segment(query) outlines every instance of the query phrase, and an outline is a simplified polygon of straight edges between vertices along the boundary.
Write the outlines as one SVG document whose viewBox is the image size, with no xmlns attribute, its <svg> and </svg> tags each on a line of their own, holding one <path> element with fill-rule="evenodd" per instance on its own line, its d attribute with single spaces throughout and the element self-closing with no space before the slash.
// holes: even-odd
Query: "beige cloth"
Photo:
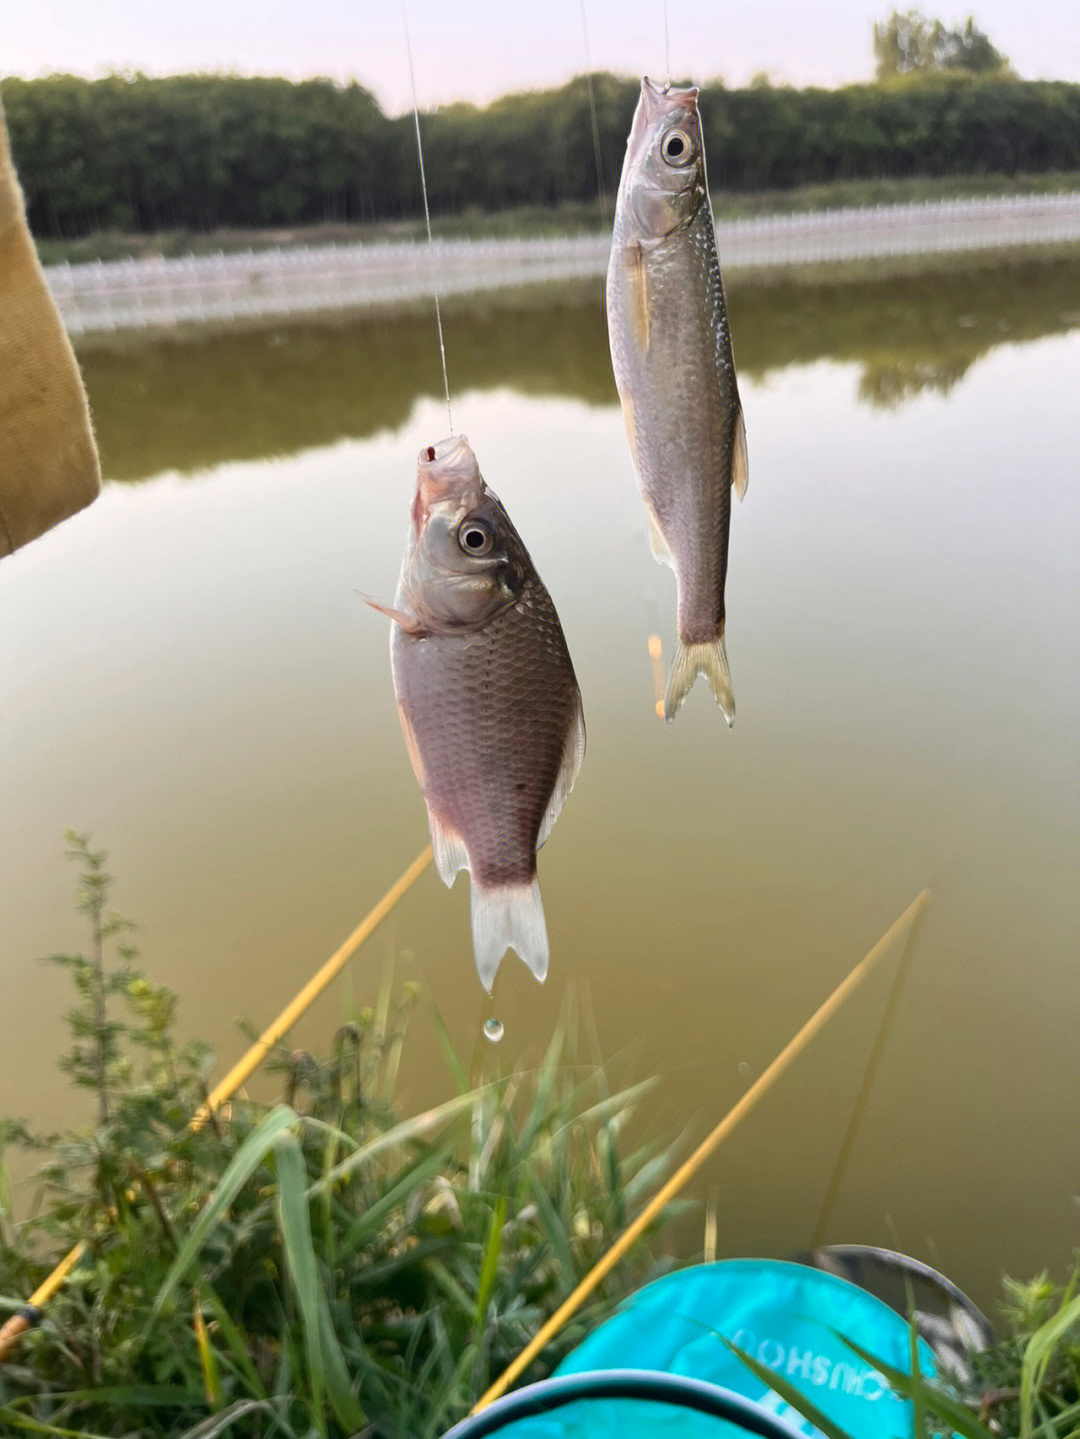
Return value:
<svg viewBox="0 0 1080 1439">
<path fill-rule="evenodd" d="M 11 158 L 5 123 L 0 109 L 0 558 L 31 540 L 90 503 L 100 491 L 100 468 L 86 399 L 76 359 L 42 272 L 26 221 L 22 195 Z"/>
</svg>

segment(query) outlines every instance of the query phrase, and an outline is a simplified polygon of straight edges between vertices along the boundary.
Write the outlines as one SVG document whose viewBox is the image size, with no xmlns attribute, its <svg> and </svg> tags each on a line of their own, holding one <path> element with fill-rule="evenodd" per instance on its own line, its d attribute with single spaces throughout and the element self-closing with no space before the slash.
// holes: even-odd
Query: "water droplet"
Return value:
<svg viewBox="0 0 1080 1439">
<path fill-rule="evenodd" d="M 737 1066 L 737 1070 L 740 1077 L 745 1077 L 749 1075 L 750 1071 L 750 1064 L 746 1061 L 740 1061 Z"/>
<path fill-rule="evenodd" d="M 497 1043 L 503 1038 L 504 1032 L 504 1027 L 501 1021 L 493 1017 L 488 1019 L 484 1022 L 483 1029 L 484 1036 L 492 1043 Z"/>
</svg>

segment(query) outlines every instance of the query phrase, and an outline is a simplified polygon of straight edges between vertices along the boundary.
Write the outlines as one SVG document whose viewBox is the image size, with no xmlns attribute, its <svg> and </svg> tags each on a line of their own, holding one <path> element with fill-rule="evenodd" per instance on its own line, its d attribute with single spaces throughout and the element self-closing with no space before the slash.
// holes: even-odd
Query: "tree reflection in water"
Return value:
<svg viewBox="0 0 1080 1439">
<path fill-rule="evenodd" d="M 420 398 L 439 398 L 441 378 L 431 316 L 426 308 L 402 312 L 217 333 L 87 340 L 79 348 L 105 473 L 112 480 L 137 481 L 166 470 L 189 474 L 226 462 L 290 454 L 399 427 Z M 825 361 L 862 366 L 858 397 L 872 405 L 894 407 L 928 389 L 947 394 L 978 360 L 999 344 L 1029 341 L 1079 327 L 1080 258 L 1025 259 L 1018 263 L 988 262 L 918 275 L 852 279 L 842 270 L 815 283 L 784 273 L 760 279 L 736 276 L 728 285 L 731 324 L 739 373 L 757 381 L 787 367 Z M 496 297 L 478 297 L 445 305 L 451 388 L 457 393 L 506 387 L 524 395 L 561 395 L 597 405 L 616 405 L 599 282 L 554 289 L 543 287 Z"/>
</svg>

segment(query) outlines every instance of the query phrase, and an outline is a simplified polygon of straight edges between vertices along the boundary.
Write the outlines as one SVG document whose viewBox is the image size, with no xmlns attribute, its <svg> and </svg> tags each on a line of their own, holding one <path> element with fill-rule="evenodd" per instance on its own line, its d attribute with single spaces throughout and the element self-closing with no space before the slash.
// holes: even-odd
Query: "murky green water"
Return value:
<svg viewBox="0 0 1080 1439">
<path fill-rule="evenodd" d="M 673 579 L 652 561 L 611 380 L 598 296 L 453 313 L 446 329 L 455 419 L 522 532 L 558 605 L 584 693 L 590 746 L 578 785 L 540 861 L 553 958 L 544 988 L 510 957 L 489 1002 L 473 972 L 464 881 L 448 893 L 429 872 L 298 1032 L 300 1043 L 325 1038 L 350 1003 L 371 1003 L 388 961 L 426 993 L 404 1052 L 403 1086 L 418 1105 L 452 1087 L 427 1011 L 435 1004 L 476 1072 L 536 1061 L 564 1005 L 576 1006 L 622 1078 L 661 1077 L 646 1123 L 683 1139 L 701 1137 L 925 884 L 936 893 L 827 1231 L 831 1241 L 885 1243 L 929 1260 L 985 1300 L 1003 1269 L 1023 1274 L 1064 1259 L 1080 1235 L 1073 1195 L 1080 1194 L 1080 757 L 1076 721 L 1080 690 L 1080 266 L 1060 263 L 826 288 L 731 286 L 730 308 L 750 443 L 750 493 L 732 521 L 727 638 L 739 718 L 730 734 L 701 686 L 672 727 L 656 720 L 648 635 L 673 640 Z M 267 1022 L 427 841 L 424 813 L 399 733 L 388 672 L 386 628 L 353 591 L 391 595 L 405 534 L 416 450 L 446 433 L 432 323 L 427 316 L 87 350 L 82 356 L 109 486 L 96 506 L 0 565 L 0 1055 L 0 1112 L 57 1123 L 69 1101 L 54 1067 L 67 995 L 36 956 L 80 942 L 63 828 L 86 828 L 110 853 L 117 908 L 138 921 L 144 964 L 181 993 L 181 1026 L 216 1043 L 220 1072 L 243 1045 L 235 1021 Z M 892 971 L 882 968 L 720 1153 L 695 1192 L 716 1196 L 720 1252 L 785 1254 L 810 1242 L 884 1006 Z M 493 1014 L 506 1028 L 497 1046 L 481 1030 Z"/>
</svg>

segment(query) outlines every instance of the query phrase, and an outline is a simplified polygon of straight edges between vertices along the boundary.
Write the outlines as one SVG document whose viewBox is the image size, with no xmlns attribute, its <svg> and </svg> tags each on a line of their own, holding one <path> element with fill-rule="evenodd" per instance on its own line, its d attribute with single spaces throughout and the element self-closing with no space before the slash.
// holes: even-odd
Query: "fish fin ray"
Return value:
<svg viewBox="0 0 1080 1439">
<path fill-rule="evenodd" d="M 585 752 L 586 736 L 582 705 L 579 695 L 576 711 L 564 749 L 560 767 L 552 794 L 541 823 L 537 843 L 537 849 L 545 843 L 574 784 Z"/>
<path fill-rule="evenodd" d="M 644 261 L 644 251 L 639 243 L 625 248 L 625 262 L 628 273 L 628 295 L 630 320 L 638 346 L 643 351 L 648 351 L 650 338 L 647 292 L 647 280 Z"/>
<path fill-rule="evenodd" d="M 541 983 L 548 973 L 549 947 L 538 878 L 534 875 L 530 884 L 487 886 L 471 881 L 471 914 L 476 968 L 485 990 L 490 994 L 500 962 L 507 949 L 513 948 Z"/>
<path fill-rule="evenodd" d="M 664 697 L 664 712 L 666 720 L 672 720 L 698 675 L 704 673 L 729 726 L 734 722 L 735 705 L 723 636 L 702 644 L 685 645 L 679 640 L 668 677 Z"/>
<path fill-rule="evenodd" d="M 399 702 L 397 707 L 405 741 L 407 752 L 416 778 L 423 792 L 427 783 L 426 771 L 413 727 L 404 704 Z M 433 823 L 432 811 L 428 807 L 429 821 Z"/>
<path fill-rule="evenodd" d="M 736 417 L 731 468 L 731 484 L 741 502 L 745 497 L 748 485 L 748 459 L 746 433 L 742 409 L 740 404 Z"/>
<path fill-rule="evenodd" d="M 469 867 L 469 860 L 467 850 L 462 839 L 439 820 L 429 806 L 428 811 L 429 823 L 436 866 L 441 879 L 447 887 L 452 887 L 458 872 Z"/>
<path fill-rule="evenodd" d="M 620 403 L 630 451 L 633 463 L 637 468 L 637 449 L 633 401 L 629 395 L 624 396 L 620 394 Z"/>
<path fill-rule="evenodd" d="M 651 510 L 649 516 L 649 539 L 650 549 L 654 557 L 658 562 L 667 566 L 674 571 L 676 567 L 674 557 Z"/>
<path fill-rule="evenodd" d="M 395 623 L 406 633 L 416 637 L 421 637 L 429 633 L 420 620 L 414 616 L 378 600 L 362 592 L 355 592 L 372 608 L 390 619 Z"/>
</svg>

